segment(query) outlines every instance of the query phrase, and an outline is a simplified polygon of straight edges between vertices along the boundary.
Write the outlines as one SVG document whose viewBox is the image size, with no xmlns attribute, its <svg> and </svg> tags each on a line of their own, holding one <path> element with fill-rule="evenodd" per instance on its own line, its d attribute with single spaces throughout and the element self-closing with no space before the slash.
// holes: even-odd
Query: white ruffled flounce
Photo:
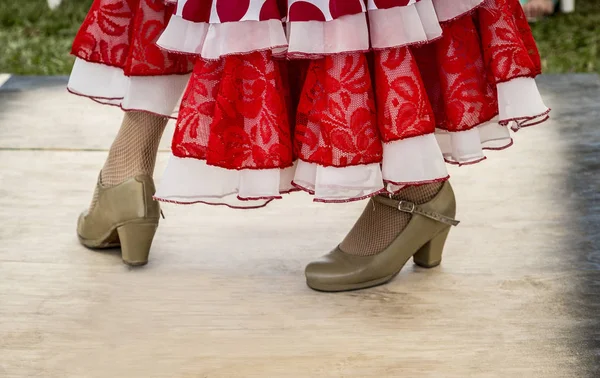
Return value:
<svg viewBox="0 0 600 378">
<path fill-rule="evenodd" d="M 291 58 L 309 57 L 348 52 L 368 51 L 370 49 L 381 49 L 427 43 L 441 37 L 442 31 L 437 13 L 438 5 L 447 14 L 457 17 L 462 13 L 450 12 L 445 0 L 422 0 L 406 6 L 400 6 L 387 9 L 370 9 L 364 13 L 344 16 L 324 22 L 318 21 L 295 21 L 287 22 L 285 30 L 283 22 L 276 20 L 268 20 L 262 21 L 250 20 L 228 23 L 213 23 L 195 22 L 184 19 L 178 12 L 172 17 L 166 29 L 158 41 L 158 45 L 166 50 L 189 54 L 195 54 L 207 60 L 214 60 L 224 56 L 270 50 L 277 56 L 286 55 Z M 481 0 L 462 0 L 458 9 L 463 13 L 475 7 Z"/>
<path fill-rule="evenodd" d="M 410 6 L 385 9 L 369 10 L 370 30 L 370 36 L 373 49 L 381 49 L 404 46 L 429 42 L 437 39 L 442 36 L 442 29 L 432 0 L 423 0 Z"/>
<path fill-rule="evenodd" d="M 506 82 L 497 84 L 497 96 L 499 108 L 499 123 L 506 126 L 510 126 L 514 131 L 518 131 L 522 127 L 530 126 L 538 124 L 548 119 L 548 114 L 550 110 L 544 103 L 540 94 L 536 83 L 533 78 L 523 77 L 519 77 Z"/>
<path fill-rule="evenodd" d="M 145 111 L 164 116 L 171 117 L 177 108 L 190 76 L 189 74 L 183 75 L 141 76 L 130 77 L 125 75 L 122 69 L 101 64 L 88 62 L 77 57 L 67 86 L 67 88 L 71 93 L 90 98 L 100 103 L 109 105 L 118 106 L 125 110 Z"/>
<path fill-rule="evenodd" d="M 448 21 L 453 20 L 461 16 L 470 12 L 479 6 L 483 4 L 484 0 L 462 0 L 458 1 L 454 0 L 432 0 L 434 5 L 437 16 L 439 22 L 444 22 Z"/>
<path fill-rule="evenodd" d="M 159 46 L 170 51 L 196 55 L 208 60 L 214 60 L 224 56 L 271 50 L 276 57 L 285 55 L 289 58 L 319 57 L 323 55 L 352 52 L 356 52 L 422 44 L 438 39 L 442 36 L 441 23 L 455 19 L 469 13 L 482 4 L 485 0 L 431 0 L 409 1 L 407 5 L 388 8 L 378 8 L 373 0 L 369 0 L 367 7 L 363 6 L 363 13 L 347 15 L 334 19 L 329 13 L 326 5 L 322 7 L 325 13 L 325 22 L 321 21 L 271 20 L 259 21 L 257 11 L 249 12 L 238 22 L 221 22 L 213 5 L 209 22 L 194 22 L 183 18 L 183 6 L 185 2 L 180 1 L 176 11 L 158 42 Z M 289 2 L 292 7 L 295 0 Z"/>
<path fill-rule="evenodd" d="M 197 55 L 207 60 L 216 60 L 224 56 L 249 53 L 250 52 L 271 50 L 274 56 L 285 56 L 288 44 L 287 39 L 280 21 L 276 20 L 260 21 L 248 21 L 232 23 L 221 23 L 217 24 L 199 23 L 188 21 L 178 16 L 173 16 L 165 30 L 157 42 L 158 46 L 168 51 Z"/>
<path fill-rule="evenodd" d="M 293 191 L 292 180 L 294 176 L 295 166 L 284 169 L 246 170 L 229 170 L 209 165 L 202 160 L 172 156 L 162 177 L 160 186 L 155 196 L 160 201 L 182 204 L 190 204 L 199 203 L 228 206 L 234 208 L 260 208 L 275 199 L 281 198 L 281 195 Z"/>
</svg>

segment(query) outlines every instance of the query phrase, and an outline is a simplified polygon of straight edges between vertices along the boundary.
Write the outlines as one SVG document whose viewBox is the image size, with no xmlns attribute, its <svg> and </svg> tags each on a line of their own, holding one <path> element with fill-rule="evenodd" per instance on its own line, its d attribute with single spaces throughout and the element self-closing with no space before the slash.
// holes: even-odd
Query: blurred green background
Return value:
<svg viewBox="0 0 600 378">
<path fill-rule="evenodd" d="M 49 11 L 45 0 L 0 0 L 0 72 L 25 75 L 65 75 L 69 73 L 73 60 L 69 55 L 70 44 L 93 0 L 65 0 L 56 11 Z M 600 0 L 576 0 L 576 13 L 565 15 L 559 14 L 541 21 L 531 26 L 537 39 L 543 59 L 545 72 L 552 73 L 583 72 L 600 72 Z"/>
</svg>

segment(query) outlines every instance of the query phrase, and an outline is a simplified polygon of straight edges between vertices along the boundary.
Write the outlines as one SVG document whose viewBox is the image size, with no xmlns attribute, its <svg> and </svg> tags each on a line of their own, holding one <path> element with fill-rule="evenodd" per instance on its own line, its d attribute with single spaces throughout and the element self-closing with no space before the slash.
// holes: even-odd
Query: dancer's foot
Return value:
<svg viewBox="0 0 600 378">
<path fill-rule="evenodd" d="M 407 187 L 393 197 L 377 196 L 371 200 L 351 231 L 341 244 L 335 250 L 318 261 L 309 264 L 306 269 L 307 284 L 313 289 L 321 291 L 342 291 L 366 288 L 386 283 L 399 273 L 408 260 L 414 256 L 415 264 L 429 268 L 440 265 L 442 250 L 451 226 L 459 223 L 453 219 L 457 209 L 454 195 L 450 183 L 441 183 Z"/>
<path fill-rule="evenodd" d="M 93 208 L 82 213 L 78 219 L 77 232 L 80 241 L 85 247 L 97 249 L 121 247 L 123 262 L 133 266 L 145 265 L 148 261 L 149 252 L 159 221 L 160 210 L 159 205 L 152 197 L 155 190 L 152 178 L 147 175 L 139 175 L 113 187 L 103 187 L 99 181 L 96 190 L 96 203 Z"/>
<path fill-rule="evenodd" d="M 99 178 L 91 205 L 87 211 L 81 214 L 78 223 L 78 236 L 83 245 L 92 248 L 122 247 L 123 261 L 133 266 L 146 264 L 151 243 L 157 226 L 160 211 L 159 204 L 152 199 L 155 189 L 152 177 L 160 141 L 168 120 L 164 117 L 142 112 L 126 112 L 122 125 L 110 150 L 109 155 Z"/>
</svg>

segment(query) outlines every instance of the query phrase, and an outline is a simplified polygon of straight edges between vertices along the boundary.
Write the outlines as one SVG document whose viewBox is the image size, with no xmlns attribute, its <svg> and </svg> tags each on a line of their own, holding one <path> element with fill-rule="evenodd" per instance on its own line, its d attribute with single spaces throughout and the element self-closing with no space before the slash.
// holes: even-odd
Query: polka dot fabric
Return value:
<svg viewBox="0 0 600 378">
<path fill-rule="evenodd" d="M 223 56 L 270 49 L 277 56 L 286 55 L 290 58 L 314 58 L 329 54 L 404 46 L 429 42 L 441 37 L 441 29 L 436 12 L 438 7 L 449 17 L 459 16 L 463 11 L 460 7 L 449 11 L 447 0 L 210 0 L 178 0 L 175 16 L 157 44 L 166 50 L 197 55 L 205 59 L 218 59 Z M 473 9 L 481 0 L 459 0 L 466 10 Z M 256 23 L 249 32 L 246 22 Z"/>
<path fill-rule="evenodd" d="M 197 22 L 222 23 L 246 21 L 264 21 L 272 19 L 277 19 L 281 20 L 285 15 L 280 12 L 282 5 L 281 1 L 277 0 L 229 0 L 225 1 L 219 0 L 180 0 L 177 4 L 177 8 L 176 15 L 181 17 L 186 20 Z"/>
<path fill-rule="evenodd" d="M 386 9 L 411 5 L 419 0 L 369 0 L 367 6 L 363 0 L 244 0 L 179 0 L 176 14 L 189 21 L 217 23 L 245 21 L 263 21 L 276 18 L 285 18 L 288 14 L 287 21 L 324 21 L 336 19 L 348 15 L 360 14 L 367 10 Z"/>
</svg>

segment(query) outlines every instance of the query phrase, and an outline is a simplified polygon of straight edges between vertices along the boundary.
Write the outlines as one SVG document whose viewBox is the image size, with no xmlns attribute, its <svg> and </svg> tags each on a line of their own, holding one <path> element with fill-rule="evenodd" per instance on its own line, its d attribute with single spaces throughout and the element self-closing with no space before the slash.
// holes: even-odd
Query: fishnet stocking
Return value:
<svg viewBox="0 0 600 378">
<path fill-rule="evenodd" d="M 107 159 L 101 173 L 101 184 L 105 187 L 110 187 L 118 185 L 130 178 L 140 174 L 153 175 L 159 144 L 167 123 L 167 118 L 144 112 L 126 112 L 117 136 L 112 145 Z M 95 192 L 90 209 L 94 207 L 97 201 L 98 192 Z"/>
<path fill-rule="evenodd" d="M 405 229 L 413 215 L 401 212 L 396 209 L 371 200 L 352 229 L 340 245 L 341 250 L 348 254 L 360 256 L 370 256 L 375 255 L 381 252 L 390 245 L 395 238 Z M 417 204 L 422 204 L 430 201 L 438 194 L 444 183 L 434 183 L 423 185 L 406 187 L 397 194 L 393 196 L 394 199 L 401 200 L 410 201 Z"/>
</svg>

